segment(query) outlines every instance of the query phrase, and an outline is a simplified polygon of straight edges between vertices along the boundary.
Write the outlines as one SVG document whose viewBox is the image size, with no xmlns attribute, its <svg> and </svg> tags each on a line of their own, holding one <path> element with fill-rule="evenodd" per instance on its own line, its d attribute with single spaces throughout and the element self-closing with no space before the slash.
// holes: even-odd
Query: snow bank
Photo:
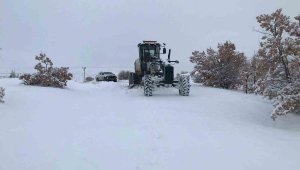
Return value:
<svg viewBox="0 0 300 170">
<path fill-rule="evenodd" d="M 270 103 L 258 96 L 241 94 L 243 93 L 192 85 L 190 97 L 179 96 L 177 89 L 160 89 L 154 92 L 154 97 L 144 97 L 142 88 L 128 89 L 126 81 L 117 82 L 81 83 L 70 81 L 66 89 L 24 86 L 18 79 L 0 79 L 0 85 L 6 88 L 5 104 L 0 104 L 0 170 L 30 170 L 34 169 L 45 170 L 61 169 L 66 170 L 70 169 L 141 170 L 160 170 L 164 169 L 177 170 L 222 169 L 241 170 L 265 169 L 280 170 L 285 169 L 289 170 L 300 169 L 299 158 L 300 142 L 300 116 L 290 115 L 273 122 L 269 117 L 273 107 Z"/>
</svg>

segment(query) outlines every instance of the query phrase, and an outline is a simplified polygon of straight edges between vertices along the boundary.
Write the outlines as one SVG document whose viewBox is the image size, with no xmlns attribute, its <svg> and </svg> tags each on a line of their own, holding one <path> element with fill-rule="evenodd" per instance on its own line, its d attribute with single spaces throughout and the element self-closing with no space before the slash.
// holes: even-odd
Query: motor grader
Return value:
<svg viewBox="0 0 300 170">
<path fill-rule="evenodd" d="M 166 43 L 161 44 L 156 41 L 144 41 L 138 44 L 139 57 L 135 60 L 134 65 L 134 70 L 136 71 L 130 73 L 129 78 L 129 87 L 131 88 L 138 85 L 143 87 L 145 96 L 152 96 L 155 88 L 162 87 L 174 87 L 179 89 L 179 95 L 184 96 L 188 96 L 190 91 L 190 79 L 189 75 L 180 75 L 176 81 L 174 78 L 174 69 L 173 65 L 180 63 L 178 60 L 171 60 L 170 58 L 171 52 L 170 48 L 168 52 L 168 57 L 166 61 L 161 60 L 161 54 L 166 54 L 167 50 L 166 49 Z"/>
</svg>

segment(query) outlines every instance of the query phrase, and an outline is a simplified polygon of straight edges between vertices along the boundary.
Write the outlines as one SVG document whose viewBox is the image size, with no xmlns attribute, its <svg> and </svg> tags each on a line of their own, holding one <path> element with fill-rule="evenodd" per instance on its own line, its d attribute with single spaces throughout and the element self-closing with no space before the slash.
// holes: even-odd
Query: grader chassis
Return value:
<svg viewBox="0 0 300 170">
<path fill-rule="evenodd" d="M 172 61 L 170 58 L 171 53 L 171 49 L 169 49 L 167 61 L 162 61 L 160 55 L 162 54 L 166 54 L 166 48 L 164 42 L 162 45 L 156 41 L 143 41 L 143 43 L 139 43 L 138 46 L 139 54 L 139 58 L 135 60 L 134 64 L 135 72 L 131 72 L 129 78 L 129 87 L 131 88 L 137 85 L 143 86 L 144 90 L 144 96 L 152 96 L 154 88 L 159 87 L 174 87 L 179 89 L 179 95 L 184 96 L 188 96 L 190 91 L 190 79 L 189 75 L 183 75 L 183 74 L 179 76 L 178 80 L 174 80 L 174 69 L 173 65 L 177 64 L 180 62 L 177 60 Z M 160 52 L 162 48 L 162 53 Z"/>
</svg>

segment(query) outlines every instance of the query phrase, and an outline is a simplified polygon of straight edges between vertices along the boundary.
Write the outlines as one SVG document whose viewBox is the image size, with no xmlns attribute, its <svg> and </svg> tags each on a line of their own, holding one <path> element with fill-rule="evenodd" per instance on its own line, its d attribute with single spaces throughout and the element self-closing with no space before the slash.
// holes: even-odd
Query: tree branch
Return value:
<svg viewBox="0 0 300 170">
<path fill-rule="evenodd" d="M 253 31 L 266 35 L 274 36 L 270 33 L 266 32 L 265 32 L 258 30 L 257 30 L 253 28 Z"/>
</svg>

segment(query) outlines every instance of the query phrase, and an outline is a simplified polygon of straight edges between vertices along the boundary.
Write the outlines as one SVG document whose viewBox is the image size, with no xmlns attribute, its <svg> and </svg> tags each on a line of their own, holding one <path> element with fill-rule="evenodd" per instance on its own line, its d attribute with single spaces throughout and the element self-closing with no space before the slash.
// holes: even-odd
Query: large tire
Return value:
<svg viewBox="0 0 300 170">
<path fill-rule="evenodd" d="M 144 82 L 144 95 L 147 96 L 152 96 L 153 89 L 154 85 L 153 87 L 153 82 L 150 75 L 145 75 Z"/>
<path fill-rule="evenodd" d="M 189 96 L 190 88 L 190 77 L 187 75 L 180 75 L 179 80 L 179 95 L 184 96 Z"/>
</svg>

